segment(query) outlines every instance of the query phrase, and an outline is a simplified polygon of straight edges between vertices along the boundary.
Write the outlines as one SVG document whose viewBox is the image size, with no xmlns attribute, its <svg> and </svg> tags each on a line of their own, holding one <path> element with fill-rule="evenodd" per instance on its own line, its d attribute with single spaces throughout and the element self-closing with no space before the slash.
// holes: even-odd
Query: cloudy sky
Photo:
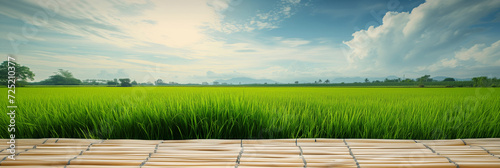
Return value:
<svg viewBox="0 0 500 168">
<path fill-rule="evenodd" d="M 378 77 L 395 76 L 418 77 L 425 74 L 465 78 L 482 75 L 500 77 L 500 0 L 427 0 L 377 0 L 351 1 L 308 0 L 165 0 L 125 1 L 106 0 L 84 1 L 25 0 L 13 1 L 1 0 L 0 5 L 0 51 L 2 55 L 13 54 L 17 56 L 20 63 L 30 67 L 36 74 L 36 81 L 43 80 L 59 69 L 69 69 L 78 79 L 107 79 L 129 77 L 139 82 L 152 81 L 159 78 L 183 83 L 195 83 L 240 77 L 260 79 L 270 79 L 284 83 L 296 81 L 311 82 L 318 79 L 331 79 L 343 77 Z"/>
</svg>

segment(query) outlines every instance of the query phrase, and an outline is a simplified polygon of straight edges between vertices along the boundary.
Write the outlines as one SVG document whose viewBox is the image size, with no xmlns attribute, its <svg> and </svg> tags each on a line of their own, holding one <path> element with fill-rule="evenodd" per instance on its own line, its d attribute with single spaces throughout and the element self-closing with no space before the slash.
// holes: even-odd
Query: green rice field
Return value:
<svg viewBox="0 0 500 168">
<path fill-rule="evenodd" d="M 117 138 L 150 139 L 264 138 L 375 138 L 398 139 L 426 139 L 500 137 L 500 88 L 359 88 L 325 87 L 28 87 L 16 89 L 17 112 L 16 119 L 16 138 L 92 138 L 113 139 Z M 4 115 L 0 115 L 0 125 L 9 126 L 7 101 L 3 101 Z M 0 129 L 0 138 L 8 138 L 7 127 Z M 6 94 L 7 88 L 0 88 Z"/>
</svg>

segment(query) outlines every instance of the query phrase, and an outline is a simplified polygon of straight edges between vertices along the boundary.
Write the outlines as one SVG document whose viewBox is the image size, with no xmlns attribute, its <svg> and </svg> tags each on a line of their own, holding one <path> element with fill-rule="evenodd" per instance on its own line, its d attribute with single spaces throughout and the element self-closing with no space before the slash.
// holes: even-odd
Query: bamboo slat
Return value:
<svg viewBox="0 0 500 168">
<path fill-rule="evenodd" d="M 50 139 L 16 139 L 16 160 L 12 160 L 6 157 L 10 155 L 8 139 L 0 139 L 0 157 L 4 160 L 0 160 L 0 168 L 25 168 L 29 167 L 52 168 L 157 168 L 161 167 L 172 168 L 265 168 L 269 167 L 290 168 L 304 167 L 319 168 L 335 167 L 354 168 L 394 168 L 398 167 L 429 168 L 470 168 L 474 167 L 483 168 L 500 168 L 500 138 L 463 139 L 445 140 L 395 140 L 373 139 L 277 139 L 255 140 L 135 140 L 60 139 L 48 138 Z"/>
</svg>

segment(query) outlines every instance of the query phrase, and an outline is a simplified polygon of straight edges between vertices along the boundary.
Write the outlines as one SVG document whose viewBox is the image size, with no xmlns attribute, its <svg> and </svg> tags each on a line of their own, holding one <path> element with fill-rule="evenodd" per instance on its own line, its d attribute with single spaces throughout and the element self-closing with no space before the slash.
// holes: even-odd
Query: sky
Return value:
<svg viewBox="0 0 500 168">
<path fill-rule="evenodd" d="M 500 0 L 452 0 L 363 0 L 359 1 L 301 0 L 150 0 L 125 1 L 105 0 L 76 1 L 70 0 L 20 0 L 16 1 L 0 0 L 0 55 L 14 54 L 20 64 L 27 66 L 36 74 L 35 81 L 40 81 L 47 78 L 59 69 L 69 70 L 78 79 L 99 79 L 130 78 L 139 82 L 150 82 L 159 79 L 183 83 L 197 83 L 236 78 L 270 79 L 282 83 L 300 82 L 351 77 L 373 78 L 391 76 L 415 78 L 425 75 L 464 78 L 479 76 L 500 77 Z"/>
</svg>

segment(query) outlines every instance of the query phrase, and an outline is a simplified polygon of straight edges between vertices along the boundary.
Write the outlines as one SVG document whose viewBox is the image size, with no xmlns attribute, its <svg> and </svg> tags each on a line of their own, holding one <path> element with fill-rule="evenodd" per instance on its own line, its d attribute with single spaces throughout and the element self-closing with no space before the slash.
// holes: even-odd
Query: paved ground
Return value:
<svg viewBox="0 0 500 168">
<path fill-rule="evenodd" d="M 500 138 L 486 139 L 429 140 L 387 140 L 365 139 L 279 139 L 267 140 L 118 140 L 63 139 L 16 139 L 16 161 L 8 158 L 9 153 L 7 139 L 1 139 L 0 154 L 3 159 L 0 163 L 0 167 L 9 168 L 33 167 L 84 168 L 94 167 L 115 168 L 141 167 L 146 168 L 160 167 L 199 168 L 231 167 L 250 168 L 278 167 L 282 168 L 301 167 L 355 167 L 372 168 L 401 167 L 447 167 L 451 168 L 482 167 L 500 168 Z"/>
</svg>

